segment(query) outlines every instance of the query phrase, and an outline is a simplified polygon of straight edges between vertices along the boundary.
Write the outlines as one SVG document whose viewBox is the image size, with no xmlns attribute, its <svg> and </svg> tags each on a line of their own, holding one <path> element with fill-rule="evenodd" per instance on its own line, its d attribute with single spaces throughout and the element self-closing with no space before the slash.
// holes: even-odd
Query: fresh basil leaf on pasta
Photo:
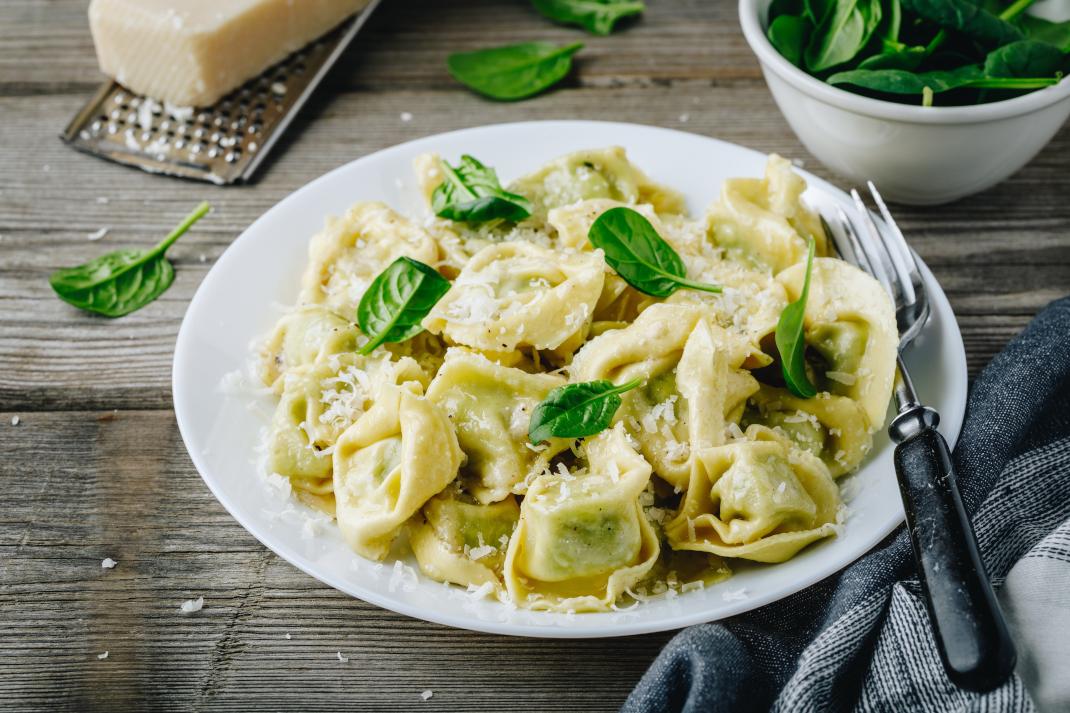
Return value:
<svg viewBox="0 0 1070 713">
<path fill-rule="evenodd" d="M 164 255 L 170 246 L 210 210 L 210 205 L 204 201 L 159 244 L 148 250 L 120 250 L 103 255 L 79 266 L 57 270 L 51 274 L 49 281 L 52 288 L 61 299 L 78 308 L 110 318 L 120 317 L 135 311 L 157 299 L 174 281 L 174 268 Z"/>
<path fill-rule="evenodd" d="M 477 223 L 499 220 L 519 221 L 531 216 L 532 208 L 530 201 L 524 197 L 504 190 L 494 169 L 486 166 L 470 155 L 463 155 L 455 168 L 443 160 L 440 165 L 445 177 L 432 194 L 432 208 L 436 215 L 452 220 Z"/>
<path fill-rule="evenodd" d="M 567 385 L 553 389 L 543 401 L 539 403 L 533 411 L 529 425 L 529 439 L 534 445 L 554 437 L 577 438 L 596 434 L 608 428 L 621 404 L 621 395 L 639 385 L 642 380 L 636 379 L 619 386 L 607 380 L 601 380 Z"/>
<path fill-rule="evenodd" d="M 809 243 L 805 276 L 801 293 L 799 299 L 787 305 L 780 315 L 775 332 L 775 342 L 780 355 L 782 372 L 786 387 L 793 394 L 801 398 L 810 398 L 816 395 L 816 388 L 809 380 L 805 367 L 804 319 L 812 272 L 815 243 L 811 237 Z"/>
<path fill-rule="evenodd" d="M 543 16 L 560 23 L 581 26 L 589 32 L 598 35 L 610 35 L 618 21 L 626 17 L 638 15 L 645 11 L 645 2 L 631 0 L 532 0 L 534 6 Z"/>
<path fill-rule="evenodd" d="M 651 223 L 638 212 L 626 207 L 615 207 L 602 213 L 594 222 L 588 232 L 588 240 L 595 247 L 604 250 L 606 261 L 623 279 L 640 292 L 657 297 L 667 297 L 681 287 L 715 293 L 722 291 L 720 286 L 688 280 L 684 263 L 678 254 L 657 232 Z"/>
<path fill-rule="evenodd" d="M 543 42 L 528 42 L 463 53 L 452 54 L 447 59 L 447 67 L 451 75 L 458 81 L 479 93 L 494 99 L 508 101 L 523 99 L 548 89 L 566 76 L 571 68 L 573 55 L 583 47 L 582 43 L 558 46 Z"/>
<path fill-rule="evenodd" d="M 358 354 L 368 354 L 381 344 L 399 342 L 409 339 L 423 331 L 421 322 L 439 300 L 450 289 L 450 283 L 433 268 L 415 259 L 400 257 L 375 278 L 362 297 L 358 307 L 357 320 L 362 332 L 369 337 L 369 342 L 358 350 Z"/>
</svg>

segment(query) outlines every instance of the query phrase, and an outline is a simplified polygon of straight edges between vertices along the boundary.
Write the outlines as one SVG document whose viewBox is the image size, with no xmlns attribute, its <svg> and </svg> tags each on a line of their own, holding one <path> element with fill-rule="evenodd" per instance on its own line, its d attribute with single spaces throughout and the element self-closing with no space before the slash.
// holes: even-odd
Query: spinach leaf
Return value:
<svg viewBox="0 0 1070 713">
<path fill-rule="evenodd" d="M 800 398 L 810 398 L 816 395 L 816 388 L 810 381 L 806 372 L 805 363 L 804 317 L 811 279 L 815 242 L 811 237 L 809 243 L 806 268 L 802 291 L 798 299 L 785 307 L 780 315 L 775 332 L 775 342 L 780 355 L 782 372 L 785 384 L 789 391 Z"/>
<path fill-rule="evenodd" d="M 447 59 L 447 67 L 451 75 L 460 82 L 477 92 L 494 99 L 508 101 L 522 99 L 541 92 L 560 81 L 571 70 L 572 56 L 584 46 L 581 42 L 559 47 L 545 42 L 528 42 L 464 53 L 451 54 Z"/>
<path fill-rule="evenodd" d="M 827 79 L 830 84 L 849 84 L 871 90 L 893 94 L 922 94 L 926 88 L 937 93 L 965 87 L 999 89 L 1036 89 L 1052 85 L 1060 81 L 1054 77 L 1021 78 L 1013 77 L 988 77 L 980 65 L 967 65 L 954 70 L 938 70 L 916 73 L 908 71 L 892 69 L 869 70 L 861 69 L 837 73 Z"/>
<path fill-rule="evenodd" d="M 580 26 L 595 35 L 610 35 L 617 21 L 625 17 L 637 15 L 645 11 L 645 2 L 634 0 L 532 0 L 535 9 L 546 17 L 557 22 Z"/>
<path fill-rule="evenodd" d="M 809 19 L 803 17 L 788 15 L 781 15 L 773 20 L 769 27 L 767 35 L 770 41 L 779 52 L 794 65 L 801 67 L 807 40 L 812 28 Z"/>
<path fill-rule="evenodd" d="M 884 52 L 866 58 L 858 64 L 857 69 L 862 70 L 896 69 L 898 70 L 913 71 L 918 68 L 928 55 L 925 47 L 905 46 L 903 48 Z"/>
<path fill-rule="evenodd" d="M 1046 43 L 1033 40 L 1023 40 L 999 47 L 987 55 L 984 67 L 985 74 L 990 77 L 1016 77 L 1014 78 L 1052 76 L 1059 72 L 1065 59 L 1064 53 L 1054 46 Z"/>
<path fill-rule="evenodd" d="M 722 291 L 720 286 L 686 280 L 686 268 L 681 258 L 669 244 L 665 242 L 646 218 L 634 210 L 622 206 L 607 210 L 596 219 L 589 229 L 588 240 L 595 247 L 604 250 L 606 262 L 630 285 L 641 292 L 658 297 L 667 297 L 681 287 L 714 293 Z"/>
<path fill-rule="evenodd" d="M 174 268 L 164 255 L 170 246 L 210 210 L 210 205 L 204 201 L 188 216 L 159 244 L 148 250 L 121 250 L 106 254 L 77 267 L 60 269 L 52 273 L 49 280 L 51 287 L 61 299 L 78 308 L 108 317 L 120 317 L 135 311 L 152 302 L 171 286 L 174 279 Z"/>
<path fill-rule="evenodd" d="M 554 389 L 534 409 L 529 424 L 529 439 L 535 445 L 553 437 L 577 438 L 596 434 L 608 428 L 621 404 L 621 394 L 638 386 L 642 380 L 637 379 L 616 387 L 611 381 L 603 380 L 565 385 Z"/>
<path fill-rule="evenodd" d="M 450 288 L 450 283 L 433 268 L 421 262 L 407 257 L 400 257 L 376 277 L 362 297 L 357 309 L 357 321 L 363 333 L 371 340 L 357 351 L 365 356 L 384 343 L 401 342 L 423 332 L 421 321 Z"/>
<path fill-rule="evenodd" d="M 819 73 L 852 60 L 867 44 L 879 26 L 882 16 L 881 0 L 835 0 L 822 21 L 812 33 L 804 57 L 807 69 L 812 72 Z"/>
<path fill-rule="evenodd" d="M 1065 53 L 1070 53 L 1070 20 L 1063 22 L 1052 22 L 1030 15 L 1022 15 L 1017 21 L 1027 38 L 1052 45 L 1056 47 Z"/>
<path fill-rule="evenodd" d="M 1023 39 L 1023 32 L 1012 24 L 987 11 L 974 0 L 901 0 L 904 8 L 925 19 L 943 28 L 960 32 L 987 47 L 996 47 Z"/>
<path fill-rule="evenodd" d="M 445 175 L 443 182 L 438 185 L 432 195 L 432 209 L 436 215 L 452 220 L 477 223 L 498 220 L 519 221 L 531 216 L 532 208 L 530 201 L 522 196 L 505 191 L 501 186 L 495 170 L 486 166 L 470 155 L 463 155 L 457 167 L 452 167 L 446 161 L 441 161 L 441 168 Z"/>
</svg>

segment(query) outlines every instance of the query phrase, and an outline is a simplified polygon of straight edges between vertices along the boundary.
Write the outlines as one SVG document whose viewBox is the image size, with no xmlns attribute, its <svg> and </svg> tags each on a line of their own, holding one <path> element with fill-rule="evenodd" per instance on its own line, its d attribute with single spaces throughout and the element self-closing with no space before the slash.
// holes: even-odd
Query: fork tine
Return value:
<svg viewBox="0 0 1070 713">
<path fill-rule="evenodd" d="M 867 186 L 879 210 L 883 220 L 888 230 L 877 232 L 892 258 L 894 268 L 899 277 L 899 282 L 904 295 L 904 302 L 909 305 L 917 302 L 920 289 L 920 274 L 912 252 L 907 245 L 904 235 L 889 211 L 885 202 L 872 181 L 868 181 Z"/>
<path fill-rule="evenodd" d="M 879 237 L 879 232 L 868 209 L 857 190 L 852 189 L 851 194 L 864 227 L 864 233 L 860 233 L 856 230 L 859 235 L 865 235 L 865 240 L 857 238 L 868 259 L 870 274 L 881 283 L 892 298 L 894 303 L 898 305 L 902 296 L 896 281 L 891 279 L 889 266 L 890 258 L 887 254 L 886 249 Z"/>
<path fill-rule="evenodd" d="M 868 258 L 862 247 L 855 228 L 844 210 L 838 207 L 837 210 L 837 216 L 842 227 L 852 258 L 851 262 L 864 271 L 871 275 L 873 274 L 873 270 Z"/>
<path fill-rule="evenodd" d="M 846 227 L 838 222 L 838 229 L 833 227 L 824 214 L 819 214 L 820 221 L 827 236 L 831 238 L 833 246 L 842 260 L 858 265 L 858 259 L 854 256 L 850 241 L 846 236 Z"/>
</svg>

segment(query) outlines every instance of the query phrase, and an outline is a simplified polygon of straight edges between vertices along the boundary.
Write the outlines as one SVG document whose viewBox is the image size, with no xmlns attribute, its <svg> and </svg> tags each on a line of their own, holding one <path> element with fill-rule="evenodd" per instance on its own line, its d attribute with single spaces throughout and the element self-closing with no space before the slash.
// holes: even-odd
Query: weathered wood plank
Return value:
<svg viewBox="0 0 1070 713">
<path fill-rule="evenodd" d="M 423 703 L 418 695 L 427 688 L 435 692 L 428 709 L 495 711 L 507 707 L 562 711 L 615 709 L 669 635 L 635 637 L 616 643 L 523 640 L 459 631 L 395 615 L 325 587 L 267 551 L 224 511 L 198 477 L 184 450 L 172 414 L 163 411 L 23 414 L 19 426 L 10 426 L 11 413 L 0 414 L 0 480 L 5 483 L 5 506 L 0 511 L 0 560 L 17 565 L 0 567 L 0 619 L 5 640 L 0 652 L 0 700 L 17 695 L 21 707 L 44 707 L 51 702 L 83 710 L 160 709 L 283 707 L 326 711 L 345 699 L 347 710 L 409 710 Z M 179 612 L 181 601 L 203 595 L 206 608 L 194 615 Z M 100 568 L 104 556 L 119 560 L 114 570 Z"/>
</svg>

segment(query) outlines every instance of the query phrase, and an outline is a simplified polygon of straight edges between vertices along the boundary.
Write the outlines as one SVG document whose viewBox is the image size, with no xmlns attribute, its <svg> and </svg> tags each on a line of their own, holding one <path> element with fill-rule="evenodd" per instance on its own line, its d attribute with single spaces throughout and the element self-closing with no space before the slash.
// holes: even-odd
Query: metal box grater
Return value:
<svg viewBox="0 0 1070 713">
<path fill-rule="evenodd" d="M 381 0 L 373 0 L 351 20 L 272 67 L 221 99 L 215 106 L 202 108 L 174 107 L 132 93 L 113 81 L 105 83 L 69 124 L 60 138 L 80 151 L 150 172 L 212 182 L 221 186 L 250 180 L 290 123 L 361 28 Z"/>
</svg>

